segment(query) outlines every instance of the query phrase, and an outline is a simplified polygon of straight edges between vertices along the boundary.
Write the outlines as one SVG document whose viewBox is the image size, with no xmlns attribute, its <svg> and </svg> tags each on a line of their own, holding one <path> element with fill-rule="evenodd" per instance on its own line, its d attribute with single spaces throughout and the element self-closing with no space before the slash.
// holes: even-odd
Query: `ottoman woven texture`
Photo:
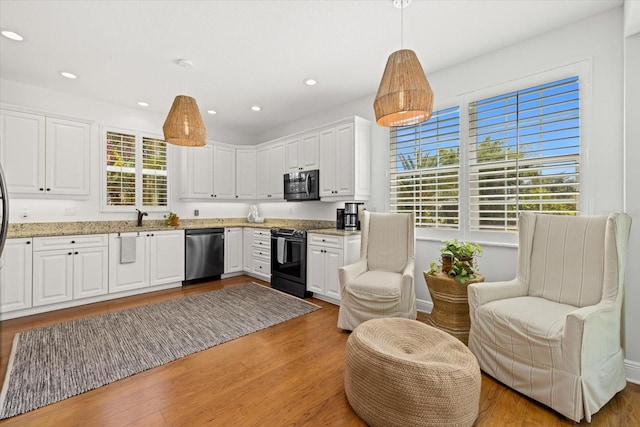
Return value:
<svg viewBox="0 0 640 427">
<path fill-rule="evenodd" d="M 346 347 L 345 392 L 351 407 L 369 426 L 471 426 L 478 417 L 481 382 L 480 370 L 475 356 L 457 339 L 442 331 L 417 321 L 401 318 L 380 318 L 367 321 L 355 328 L 348 339 Z"/>
</svg>

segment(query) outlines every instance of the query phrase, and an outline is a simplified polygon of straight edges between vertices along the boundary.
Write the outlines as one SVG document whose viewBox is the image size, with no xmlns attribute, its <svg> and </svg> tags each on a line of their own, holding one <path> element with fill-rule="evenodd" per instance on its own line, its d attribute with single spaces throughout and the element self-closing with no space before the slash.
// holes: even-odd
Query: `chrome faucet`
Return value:
<svg viewBox="0 0 640 427">
<path fill-rule="evenodd" d="M 137 213 L 137 226 L 139 227 L 143 226 L 142 225 L 143 216 L 147 216 L 148 214 L 147 212 L 143 212 L 138 209 L 136 209 Z"/>
</svg>

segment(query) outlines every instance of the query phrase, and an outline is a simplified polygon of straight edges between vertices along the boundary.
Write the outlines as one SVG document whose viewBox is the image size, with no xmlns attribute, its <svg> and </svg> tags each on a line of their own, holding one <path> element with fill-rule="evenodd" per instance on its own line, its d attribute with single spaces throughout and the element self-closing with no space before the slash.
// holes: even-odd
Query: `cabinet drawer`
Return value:
<svg viewBox="0 0 640 427">
<path fill-rule="evenodd" d="M 271 245 L 271 243 L 270 238 L 265 239 L 259 238 L 261 239 L 258 239 L 254 237 L 253 242 L 253 247 L 256 248 L 262 248 L 262 249 L 270 251 Z"/>
<path fill-rule="evenodd" d="M 73 235 L 65 236 L 43 237 L 38 237 L 33 239 L 33 251 L 52 250 L 74 248 L 94 247 L 107 246 L 108 244 L 108 235 L 104 234 L 96 234 L 92 235 Z"/>
<path fill-rule="evenodd" d="M 262 273 L 268 275 L 270 275 L 270 262 L 259 259 L 254 259 L 253 266 L 254 268 L 254 272 L 258 273 Z"/>
<path fill-rule="evenodd" d="M 254 231 L 253 229 L 253 234 L 254 238 L 262 238 L 269 239 L 271 234 L 270 229 L 255 229 Z"/>
<path fill-rule="evenodd" d="M 326 235 L 320 234 L 308 234 L 308 244 L 313 245 L 336 248 L 343 248 L 343 237 L 341 236 Z"/>
<path fill-rule="evenodd" d="M 255 259 L 259 259 L 265 261 L 270 262 L 270 250 L 266 250 L 261 248 L 254 248 L 252 253 L 254 258 Z"/>
</svg>

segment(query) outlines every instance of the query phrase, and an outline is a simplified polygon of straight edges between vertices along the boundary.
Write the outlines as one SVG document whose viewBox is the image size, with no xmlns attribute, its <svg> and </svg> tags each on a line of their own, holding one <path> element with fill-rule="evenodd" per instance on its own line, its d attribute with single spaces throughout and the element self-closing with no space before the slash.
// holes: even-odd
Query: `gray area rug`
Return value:
<svg viewBox="0 0 640 427">
<path fill-rule="evenodd" d="M 11 417 L 93 389 L 185 356 L 317 310 L 319 306 L 254 283 L 243 285 L 77 320 L 35 329 L 16 334 L 0 398 L 0 419 Z"/>
</svg>

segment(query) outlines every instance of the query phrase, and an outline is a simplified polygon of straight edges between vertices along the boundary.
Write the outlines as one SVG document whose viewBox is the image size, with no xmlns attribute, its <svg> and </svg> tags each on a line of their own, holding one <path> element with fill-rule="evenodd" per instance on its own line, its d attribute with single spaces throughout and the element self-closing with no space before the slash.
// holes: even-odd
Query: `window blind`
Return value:
<svg viewBox="0 0 640 427">
<path fill-rule="evenodd" d="M 106 204 L 113 206 L 135 206 L 136 198 L 135 192 L 136 182 L 136 136 L 122 133 L 107 131 L 106 136 L 107 164 L 106 165 Z"/>
<path fill-rule="evenodd" d="M 390 207 L 392 212 L 411 212 L 415 214 L 416 227 L 426 227 L 448 229 L 458 229 L 460 208 L 459 199 L 459 184 L 460 162 L 459 156 L 460 140 L 460 121 L 459 106 L 434 112 L 428 121 L 415 125 L 392 128 L 391 133 L 390 158 Z"/>
<path fill-rule="evenodd" d="M 469 172 L 470 198 L 469 217 L 471 230 L 515 230 L 517 226 L 517 216 L 519 211 L 530 211 L 553 214 L 574 215 L 579 213 L 580 161 L 579 103 L 579 80 L 577 76 L 469 103 L 470 136 L 469 153 Z"/>
<path fill-rule="evenodd" d="M 144 206 L 167 206 L 167 157 L 166 142 L 162 140 L 146 137 L 142 137 L 142 197 Z"/>
</svg>

